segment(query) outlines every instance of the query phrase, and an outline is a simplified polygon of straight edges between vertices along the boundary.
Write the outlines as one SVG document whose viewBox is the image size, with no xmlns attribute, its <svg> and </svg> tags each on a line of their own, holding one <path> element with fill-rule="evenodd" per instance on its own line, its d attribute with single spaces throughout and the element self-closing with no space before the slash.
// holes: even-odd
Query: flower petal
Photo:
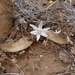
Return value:
<svg viewBox="0 0 75 75">
<path fill-rule="evenodd" d="M 36 36 L 37 38 L 37 42 L 40 38 L 40 34 L 37 34 Z"/>
<path fill-rule="evenodd" d="M 36 35 L 37 35 L 37 31 L 32 31 L 29 33 Z"/>
<path fill-rule="evenodd" d="M 48 35 L 43 32 L 40 34 L 45 37 L 48 37 L 46 36 Z"/>
<path fill-rule="evenodd" d="M 37 27 L 35 25 L 31 24 L 29 25 L 35 30 L 37 30 Z"/>
<path fill-rule="evenodd" d="M 42 31 L 45 32 L 51 28 L 43 28 Z"/>
<path fill-rule="evenodd" d="M 38 28 L 42 29 L 43 23 L 43 21 L 41 21 L 38 27 Z"/>
</svg>

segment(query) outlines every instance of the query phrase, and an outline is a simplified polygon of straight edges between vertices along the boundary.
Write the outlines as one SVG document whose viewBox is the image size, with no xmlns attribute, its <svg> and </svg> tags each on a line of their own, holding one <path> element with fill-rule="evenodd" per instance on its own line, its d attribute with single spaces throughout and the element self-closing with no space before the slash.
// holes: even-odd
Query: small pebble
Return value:
<svg viewBox="0 0 75 75">
<path fill-rule="evenodd" d="M 48 69 L 48 66 L 46 66 L 46 69 Z"/>
<path fill-rule="evenodd" d="M 44 55 L 40 55 L 40 58 L 44 57 L 42 56 Z"/>
</svg>

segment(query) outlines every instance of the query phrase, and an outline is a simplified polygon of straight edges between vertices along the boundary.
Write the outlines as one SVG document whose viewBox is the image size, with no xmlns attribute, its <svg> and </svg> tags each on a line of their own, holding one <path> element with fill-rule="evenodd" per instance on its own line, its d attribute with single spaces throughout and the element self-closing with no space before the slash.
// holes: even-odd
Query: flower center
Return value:
<svg viewBox="0 0 75 75">
<path fill-rule="evenodd" d="M 39 33 L 43 32 L 41 31 L 43 30 L 39 28 L 37 31 Z"/>
</svg>

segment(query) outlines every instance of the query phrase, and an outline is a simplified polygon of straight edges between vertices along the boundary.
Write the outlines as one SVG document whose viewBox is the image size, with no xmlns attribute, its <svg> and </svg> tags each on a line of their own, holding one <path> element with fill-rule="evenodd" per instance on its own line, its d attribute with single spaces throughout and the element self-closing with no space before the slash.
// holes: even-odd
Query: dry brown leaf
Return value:
<svg viewBox="0 0 75 75">
<path fill-rule="evenodd" d="M 54 42 L 58 43 L 59 44 L 73 44 L 73 43 L 70 39 L 69 37 L 64 34 L 65 35 L 60 34 L 56 34 L 54 31 L 50 30 L 45 33 L 49 36 L 47 36 L 48 39 L 53 41 Z"/>
<path fill-rule="evenodd" d="M 2 38 L 4 34 L 4 33 L 8 33 L 11 28 L 12 24 L 12 19 L 11 15 L 12 15 L 10 11 L 8 10 L 10 8 L 12 4 L 10 0 L 6 1 L 5 0 L 0 0 L 0 38 Z M 8 7 L 8 9 L 6 8 Z M 5 2 L 4 3 L 4 1 L 5 1 Z M 6 5 L 5 3 L 6 2 Z"/>
<path fill-rule="evenodd" d="M 0 46 L 2 50 L 9 52 L 15 52 L 20 51 L 29 47 L 33 42 L 34 41 L 29 41 L 27 37 L 23 37 L 21 38 L 16 42 L 9 42 L 9 43 L 5 45 L 6 44 L 1 44 Z"/>
</svg>

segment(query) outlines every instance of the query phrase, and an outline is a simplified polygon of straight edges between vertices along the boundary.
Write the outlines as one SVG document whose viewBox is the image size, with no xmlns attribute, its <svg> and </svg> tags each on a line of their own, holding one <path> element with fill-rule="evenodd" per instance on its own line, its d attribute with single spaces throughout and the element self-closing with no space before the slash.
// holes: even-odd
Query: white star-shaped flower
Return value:
<svg viewBox="0 0 75 75">
<path fill-rule="evenodd" d="M 30 32 L 30 33 L 36 35 L 37 41 L 39 40 L 41 36 L 47 37 L 47 34 L 45 32 L 51 28 L 42 28 L 43 24 L 43 22 L 42 20 L 37 28 L 35 25 L 30 24 L 30 26 L 35 30 Z"/>
</svg>

